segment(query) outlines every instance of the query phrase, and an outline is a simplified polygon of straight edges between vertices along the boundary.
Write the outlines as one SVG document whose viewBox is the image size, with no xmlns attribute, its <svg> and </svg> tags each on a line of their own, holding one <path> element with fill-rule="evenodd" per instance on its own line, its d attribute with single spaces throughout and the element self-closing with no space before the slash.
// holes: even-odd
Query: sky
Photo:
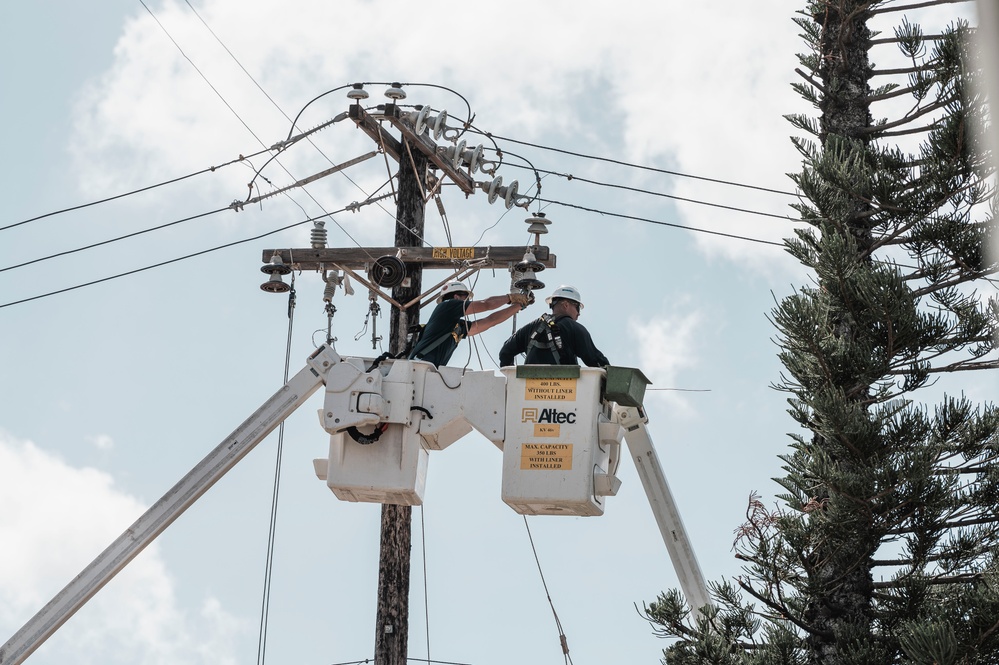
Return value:
<svg viewBox="0 0 999 665">
<path fill-rule="evenodd" d="M 174 259 L 274 231 L 328 211 L 330 247 L 390 246 L 394 221 L 391 201 L 337 213 L 381 188 L 394 168 L 382 155 L 284 196 L 209 215 L 249 195 L 285 185 L 374 149 L 374 143 L 346 121 L 322 130 L 270 162 L 260 152 L 298 130 L 314 127 L 348 109 L 342 86 L 365 80 L 374 105 L 390 81 L 406 82 L 407 104 L 426 104 L 472 123 L 502 141 L 506 159 L 497 173 L 534 197 L 532 166 L 542 174 L 540 199 L 527 211 L 444 189 L 445 222 L 433 203 L 428 208 L 425 239 L 430 245 L 524 246 L 528 213 L 542 210 L 553 223 L 543 241 L 557 257 L 557 267 L 539 274 L 547 289 L 572 283 L 584 296 L 583 323 L 613 364 L 640 368 L 652 381 L 646 399 L 651 434 L 706 579 L 719 580 L 740 573 L 731 546 L 753 491 L 772 503 L 782 454 L 795 427 L 786 410 L 770 309 L 808 277 L 778 244 L 791 232 L 792 173 L 801 167 L 784 114 L 813 111 L 790 88 L 803 47 L 792 19 L 800 4 L 787 0 L 676 2 L 513 2 L 470 8 L 389 0 L 142 2 L 110 1 L 88 6 L 73 2 L 19 3 L 0 27 L 4 206 L 0 236 L 0 639 L 5 640 L 283 384 L 286 351 L 294 374 L 327 333 L 321 279 L 315 272 L 295 274 L 298 300 L 289 334 L 288 298 L 259 290 L 264 249 L 308 247 L 310 223 L 181 261 Z M 484 438 L 472 434 L 430 458 L 424 506 L 414 509 L 409 656 L 456 663 L 563 663 L 553 605 L 575 663 L 658 663 L 664 645 L 638 611 L 677 582 L 635 470 L 623 462 L 621 488 L 602 517 L 521 517 L 500 501 L 501 453 Z M 263 442 L 28 659 L 28 663 L 247 663 L 257 658 L 263 579 L 278 446 L 276 433 Z M 329 440 L 314 415 L 323 402 L 317 395 L 285 422 L 266 649 L 267 661 L 325 665 L 373 657 L 380 506 L 339 502 L 314 474 L 312 459 L 325 456 Z M 363 287 L 350 297 L 338 291 L 332 329 L 340 355 L 377 356 Z M 450 364 L 491 371 L 511 322 L 462 344 Z M 474 286 L 478 298 L 508 292 L 509 275 L 499 270 L 479 273 Z M 987 378 L 963 377 L 956 388 L 975 398 L 995 393 Z M 23 224 L 26 220 L 205 171 L 177 182 Z M 162 229 L 81 251 L 71 250 L 169 223 Z M 518 317 L 520 325 L 545 310 L 537 303 Z M 388 335 L 387 306 L 374 332 Z M 963 10 L 944 6 L 936 19 Z"/>
</svg>

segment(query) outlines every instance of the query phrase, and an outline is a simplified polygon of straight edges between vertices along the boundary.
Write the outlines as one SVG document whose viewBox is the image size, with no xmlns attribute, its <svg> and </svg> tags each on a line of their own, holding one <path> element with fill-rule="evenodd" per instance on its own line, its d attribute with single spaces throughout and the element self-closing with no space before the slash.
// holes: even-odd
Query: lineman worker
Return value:
<svg viewBox="0 0 999 665">
<path fill-rule="evenodd" d="M 461 340 L 466 337 L 478 334 L 510 318 L 534 300 L 529 295 L 518 293 L 490 297 L 482 300 L 472 300 L 472 293 L 465 283 L 452 280 L 443 286 L 437 304 L 409 358 L 431 362 L 437 366 L 446 365 Z M 481 319 L 470 321 L 464 317 L 470 314 L 476 314 L 491 310 L 498 310 Z"/>
<path fill-rule="evenodd" d="M 500 367 L 513 365 L 516 354 L 526 353 L 526 364 L 578 364 L 579 358 L 589 367 L 601 367 L 611 364 L 606 356 L 596 348 L 588 331 L 577 320 L 583 306 L 579 291 L 572 286 L 564 285 L 556 289 L 546 300 L 552 311 L 522 327 L 505 342 L 499 353 Z"/>
</svg>

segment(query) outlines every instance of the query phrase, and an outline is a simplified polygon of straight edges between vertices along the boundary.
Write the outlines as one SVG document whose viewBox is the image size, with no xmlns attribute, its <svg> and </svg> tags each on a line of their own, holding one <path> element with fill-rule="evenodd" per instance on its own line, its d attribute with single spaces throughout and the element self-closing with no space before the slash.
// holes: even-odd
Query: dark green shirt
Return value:
<svg viewBox="0 0 999 665">
<path fill-rule="evenodd" d="M 464 317 L 466 300 L 451 299 L 441 302 L 436 306 L 422 332 L 419 341 L 411 354 L 411 358 L 433 362 L 435 366 L 446 365 L 462 339 L 468 335 L 469 323 Z"/>
</svg>

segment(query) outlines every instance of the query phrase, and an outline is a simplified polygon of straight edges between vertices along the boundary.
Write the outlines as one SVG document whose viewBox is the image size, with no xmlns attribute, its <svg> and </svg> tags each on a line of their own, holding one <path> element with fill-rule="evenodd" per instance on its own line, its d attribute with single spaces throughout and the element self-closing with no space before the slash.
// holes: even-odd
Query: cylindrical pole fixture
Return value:
<svg viewBox="0 0 999 665">
<path fill-rule="evenodd" d="M 381 536 L 375 643 L 375 665 L 406 665 L 408 656 L 408 610 L 409 606 L 412 506 L 382 504 Z M 395 247 L 421 246 L 424 233 L 424 192 L 428 159 L 419 150 L 407 150 L 400 161 Z M 408 328 L 420 321 L 419 301 L 403 312 L 393 306 L 390 318 L 390 353 L 397 354 L 405 350 Z M 417 264 L 407 268 L 407 279 L 392 289 L 392 295 L 396 302 L 405 303 L 417 298 L 422 290 L 422 267 Z"/>
</svg>

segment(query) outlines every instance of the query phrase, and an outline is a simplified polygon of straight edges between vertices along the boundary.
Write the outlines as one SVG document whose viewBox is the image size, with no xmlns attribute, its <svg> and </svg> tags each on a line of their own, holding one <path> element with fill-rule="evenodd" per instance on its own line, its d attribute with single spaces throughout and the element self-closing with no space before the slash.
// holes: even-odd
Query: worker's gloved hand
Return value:
<svg viewBox="0 0 999 665">
<path fill-rule="evenodd" d="M 510 303 L 518 305 L 523 309 L 534 302 L 534 298 L 533 293 L 527 294 L 518 292 L 509 294 Z"/>
</svg>

